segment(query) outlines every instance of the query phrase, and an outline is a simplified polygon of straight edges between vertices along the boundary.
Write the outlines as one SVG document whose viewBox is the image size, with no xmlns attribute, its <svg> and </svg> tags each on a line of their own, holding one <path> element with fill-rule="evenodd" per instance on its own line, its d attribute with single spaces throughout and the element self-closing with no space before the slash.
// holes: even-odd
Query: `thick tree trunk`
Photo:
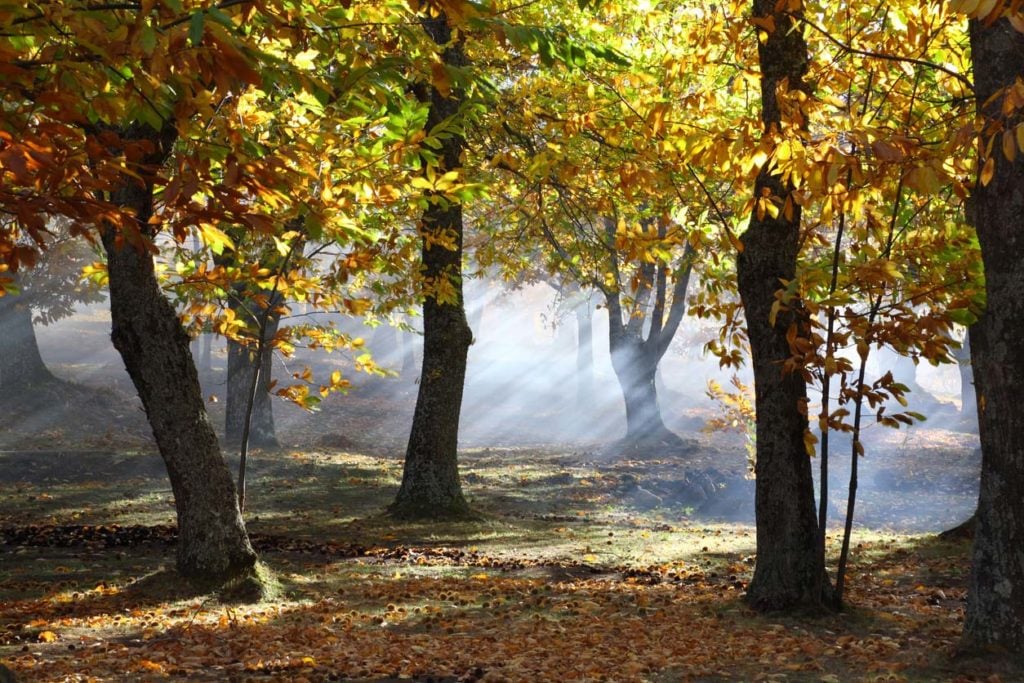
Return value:
<svg viewBox="0 0 1024 683">
<path fill-rule="evenodd" d="M 248 412 L 249 394 L 256 369 L 256 349 L 254 344 L 246 345 L 234 340 L 228 340 L 227 391 L 225 423 L 225 441 L 233 446 L 240 445 Z M 272 377 L 273 349 L 269 342 L 276 335 L 280 319 L 280 313 L 271 311 L 267 321 L 266 341 L 260 366 L 260 374 L 252 410 L 249 437 L 249 445 L 260 448 L 278 448 L 273 413 L 273 400 L 270 393 Z"/>
<path fill-rule="evenodd" d="M 13 396 L 55 379 L 46 366 L 41 356 L 34 328 L 31 309 L 22 295 L 8 294 L 0 298 L 0 387 L 6 396 Z"/>
<path fill-rule="evenodd" d="M 576 369 L 577 395 L 577 409 L 585 409 L 592 407 L 594 394 L 593 322 L 593 309 L 588 299 L 574 309 L 577 329 L 577 346 Z"/>
<path fill-rule="evenodd" d="M 405 460 L 402 484 L 390 511 L 397 517 L 408 519 L 463 517 L 472 514 L 462 492 L 457 463 L 458 431 L 469 347 L 473 338 L 464 310 L 461 273 L 463 230 L 462 206 L 438 196 L 423 215 L 422 228 L 424 235 L 422 254 L 424 277 L 427 282 L 449 281 L 454 295 L 445 302 L 428 293 L 423 304 L 424 347 L 419 389 Z M 444 48 L 442 58 L 445 64 L 462 67 L 467 64 L 460 37 L 452 43 L 452 30 L 444 14 L 435 18 L 423 19 L 422 24 L 434 42 Z M 455 89 L 448 98 L 430 86 L 429 91 L 430 110 L 426 124 L 427 131 L 458 114 L 463 95 Z M 454 134 L 442 143 L 443 171 L 458 170 L 465 140 Z M 454 248 L 448 249 L 434 242 L 432 236 L 441 234 L 451 236 Z"/>
<path fill-rule="evenodd" d="M 1010 162 L 995 144 L 993 154 L 995 169 L 989 184 L 977 183 L 974 195 L 975 222 L 984 261 L 987 298 L 986 311 L 971 330 L 972 358 L 977 389 L 982 466 L 976 530 L 963 637 L 966 647 L 1004 650 L 1017 656 L 1024 651 L 1024 443 L 1024 403 L 1019 399 L 1024 380 L 1024 231 L 1024 156 L 1019 154 Z M 974 66 L 975 94 L 980 112 L 987 118 L 981 146 L 990 134 L 1001 140 L 1003 132 L 1024 124 L 1024 116 L 1018 108 L 1006 115 L 1000 92 L 1024 78 L 1024 34 L 1017 32 L 1005 18 L 988 25 L 975 19 L 969 23 Z"/>
<path fill-rule="evenodd" d="M 754 575 L 747 592 L 747 601 L 758 610 L 781 610 L 830 602 L 821 592 L 830 592 L 823 561 L 815 543 L 818 534 L 810 460 L 803 442 L 807 428 L 805 383 L 799 374 L 783 371 L 784 363 L 792 356 L 786 333 L 793 326 L 806 333 L 794 302 L 771 321 L 772 308 L 782 282 L 795 278 L 801 218 L 800 205 L 793 203 L 791 218 L 780 210 L 775 219 L 766 211 L 759 216 L 756 207 L 747 230 L 741 237 L 743 248 L 738 258 L 738 283 L 746 317 L 755 380 L 756 414 L 756 501 L 757 556 Z M 776 0 L 754 0 L 754 17 L 772 17 L 776 28 L 758 45 L 762 77 L 762 119 L 768 132 L 779 129 L 782 119 L 777 90 L 785 80 L 790 90 L 807 89 L 802 80 L 808 66 L 807 50 L 800 27 L 788 13 L 775 12 Z M 784 203 L 793 190 L 765 167 L 756 180 L 754 195 L 759 198 L 766 194 Z"/>
<path fill-rule="evenodd" d="M 164 296 L 155 277 L 153 259 L 147 250 L 121 241 L 112 227 L 101 234 L 108 262 L 113 344 L 120 353 L 142 401 L 156 441 L 167 468 L 175 500 L 178 525 L 177 568 L 182 575 L 205 587 L 220 584 L 250 574 L 257 557 L 249 542 L 237 503 L 235 488 L 204 406 L 195 367 L 189 348 L 189 340 L 172 306 Z M 150 234 L 148 221 L 153 209 L 152 186 L 132 183 L 113 194 L 112 201 L 135 212 L 141 234 Z M 168 150 L 173 134 L 160 141 L 150 132 L 146 137 Z M 164 154 L 155 152 L 147 162 L 155 166 L 163 161 Z"/>
</svg>

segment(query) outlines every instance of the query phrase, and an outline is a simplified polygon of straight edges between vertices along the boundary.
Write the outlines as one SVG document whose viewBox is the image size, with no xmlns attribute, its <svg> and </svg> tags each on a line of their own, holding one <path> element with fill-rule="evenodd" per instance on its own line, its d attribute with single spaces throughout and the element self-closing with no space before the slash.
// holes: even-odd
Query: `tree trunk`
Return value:
<svg viewBox="0 0 1024 683">
<path fill-rule="evenodd" d="M 256 366 L 256 348 L 254 344 L 244 344 L 234 340 L 228 340 L 227 379 L 227 391 L 225 423 L 225 442 L 236 447 L 241 441 L 247 415 L 250 391 Z M 269 342 L 276 336 L 281 314 L 272 310 L 268 317 L 263 356 L 260 365 L 260 375 L 254 400 L 249 433 L 249 445 L 260 448 L 278 448 L 273 415 L 273 400 L 270 393 L 274 350 Z"/>
<path fill-rule="evenodd" d="M 798 373 L 783 371 L 784 363 L 792 356 L 786 334 L 793 325 L 807 333 L 797 311 L 798 302 L 790 302 L 789 311 L 780 311 L 772 324 L 771 313 L 781 281 L 791 281 L 795 276 L 801 217 L 800 206 L 793 201 L 790 218 L 781 209 L 776 218 L 755 208 L 748 228 L 741 238 L 743 247 L 738 257 L 738 284 L 747 323 L 755 381 L 757 458 L 755 499 L 757 540 L 757 555 L 754 575 L 747 592 L 747 601 L 758 610 L 778 610 L 820 605 L 831 600 L 818 592 L 830 592 L 823 559 L 816 546 L 817 531 L 811 464 L 803 442 L 807 428 L 805 383 Z M 785 80 L 790 90 L 807 89 L 802 80 L 808 66 L 807 50 L 800 27 L 789 13 L 775 12 L 776 0 L 754 0 L 754 17 L 773 17 L 775 28 L 758 46 L 762 77 L 762 120 L 768 133 L 779 130 L 782 119 L 777 90 Z M 794 189 L 764 167 L 756 180 L 754 193 L 759 199 L 766 194 L 784 203 Z"/>
<path fill-rule="evenodd" d="M 974 217 L 984 262 L 987 309 L 971 330 L 972 358 L 977 389 L 982 466 L 976 530 L 963 636 L 965 646 L 982 649 L 1001 649 L 1019 656 L 1024 649 L 1024 564 L 1021 547 L 1024 540 L 1024 406 L 1019 397 L 1024 381 L 1024 267 L 1024 156 L 1018 154 L 1013 161 L 1006 159 L 997 143 L 992 154 L 995 170 L 989 184 L 977 183 L 974 192 Z M 1004 17 L 990 25 L 978 20 L 970 20 L 970 37 L 974 63 L 975 94 L 979 111 L 987 119 L 980 146 L 983 150 L 988 136 L 998 137 L 1024 123 L 1020 108 L 1005 114 L 1002 92 L 1024 77 L 1024 37 Z"/>
<path fill-rule="evenodd" d="M 971 363 L 970 333 L 969 329 L 963 341 L 961 348 L 954 352 L 954 356 L 957 361 L 961 383 L 961 420 L 965 423 L 974 423 L 977 419 L 977 400 L 974 381 L 973 367 Z"/>
<path fill-rule="evenodd" d="M 417 378 L 417 372 L 420 368 L 417 362 L 417 348 L 419 335 L 412 332 L 400 331 L 401 365 L 400 376 L 408 381 Z"/>
<path fill-rule="evenodd" d="M 462 206 L 454 201 L 435 195 L 423 215 L 422 228 L 424 236 L 422 248 L 423 273 L 427 283 L 449 280 L 454 295 L 443 302 L 429 292 L 423 303 L 424 347 L 419 389 L 405 460 L 402 484 L 390 511 L 396 517 L 410 519 L 466 517 L 471 512 L 462 492 L 457 463 L 458 431 L 469 347 L 473 339 L 464 310 L 461 273 L 463 230 Z M 443 14 L 435 18 L 423 18 L 422 24 L 433 41 L 444 48 L 441 56 L 445 64 L 462 67 L 467 65 L 461 37 L 452 42 L 452 30 Z M 431 85 L 429 92 L 430 109 L 426 126 L 427 131 L 456 115 L 465 96 L 455 88 L 447 98 Z M 453 135 L 442 142 L 442 172 L 459 169 L 464 140 L 460 135 Z M 451 235 L 454 248 L 449 250 L 433 241 L 433 235 Z"/>
<path fill-rule="evenodd" d="M 207 332 L 200 334 L 201 342 L 201 348 L 199 358 L 199 365 L 198 370 L 202 373 L 208 375 L 212 374 L 212 341 L 214 334 Z"/>
<path fill-rule="evenodd" d="M 101 237 L 107 254 L 113 343 L 121 355 L 141 399 L 168 472 L 175 500 L 178 524 L 177 567 L 181 574 L 202 586 L 213 586 L 250 574 L 256 561 L 236 500 L 235 488 L 204 406 L 188 338 L 173 307 L 164 296 L 156 279 L 152 255 L 142 247 L 123 242 L 114 228 L 105 228 Z M 153 186 L 130 182 L 112 195 L 113 202 L 134 212 L 139 232 L 152 237 L 150 222 L 153 206 Z M 140 134 L 157 144 L 158 150 L 145 161 L 153 167 L 163 162 L 174 137 L 173 128 L 159 138 L 152 131 Z"/>
<path fill-rule="evenodd" d="M 593 309 L 588 299 L 579 304 L 574 310 L 577 328 L 577 347 L 576 370 L 577 394 L 577 408 L 581 410 L 593 407 L 594 387 L 593 327 Z"/>
<path fill-rule="evenodd" d="M 54 377 L 44 363 L 40 353 L 32 319 L 32 312 L 23 295 L 8 294 L 0 298 L 0 386 L 8 397 L 16 395 L 44 383 L 55 381 Z"/>
<path fill-rule="evenodd" d="M 680 447 L 683 441 L 665 426 L 657 399 L 656 376 L 658 366 L 686 312 L 686 294 L 692 267 L 693 252 L 688 243 L 676 270 L 670 304 L 667 291 L 668 271 L 664 266 L 647 265 L 641 273 L 634 301 L 634 309 L 624 316 L 619 290 L 603 290 L 609 314 L 609 346 L 613 368 L 621 388 L 626 408 L 627 432 L 624 443 L 629 448 Z M 638 309 L 653 297 L 652 311 L 645 315 Z M 610 267 L 618 280 L 619 265 L 614 255 Z M 606 228 L 609 240 L 614 239 L 614 225 L 608 221 Z M 663 220 L 659 225 L 659 236 L 664 238 L 667 227 Z"/>
<path fill-rule="evenodd" d="M 625 403 L 627 427 L 626 441 L 634 446 L 677 445 L 682 441 L 664 425 L 658 401 L 656 383 L 656 373 L 659 359 L 653 355 L 651 347 L 635 340 L 627 338 L 615 341 L 612 352 L 612 364 L 622 391 Z"/>
</svg>

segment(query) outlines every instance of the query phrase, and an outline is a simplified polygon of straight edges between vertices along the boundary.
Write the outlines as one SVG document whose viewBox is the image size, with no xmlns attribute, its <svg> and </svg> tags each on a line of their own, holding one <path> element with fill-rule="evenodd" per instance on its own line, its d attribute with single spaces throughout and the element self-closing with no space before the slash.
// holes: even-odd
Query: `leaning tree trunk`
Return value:
<svg viewBox="0 0 1024 683">
<path fill-rule="evenodd" d="M 803 334 L 807 333 L 794 301 L 772 321 L 772 309 L 780 283 L 795 278 L 801 218 L 800 206 L 793 201 L 791 217 L 781 210 L 775 219 L 766 211 L 755 210 L 747 230 L 741 237 L 742 249 L 738 257 L 738 283 L 746 318 L 754 371 L 756 410 L 756 487 L 755 492 L 757 551 L 755 571 L 747 592 L 747 601 L 757 609 L 780 610 L 832 601 L 820 592 L 830 592 L 822 557 L 817 548 L 817 532 L 811 464 L 803 442 L 807 429 L 805 384 L 799 373 L 783 371 L 784 364 L 792 356 L 786 333 L 794 325 Z M 777 89 L 786 81 L 790 90 L 808 90 L 802 79 L 808 68 L 807 48 L 795 15 L 776 11 L 776 0 L 754 0 L 754 17 L 773 18 L 775 29 L 758 45 L 762 77 L 762 119 L 767 135 L 778 134 L 782 121 Z M 785 203 L 794 189 L 764 167 L 755 182 L 754 197 L 768 196 Z"/>
<path fill-rule="evenodd" d="M 250 422 L 249 445 L 260 448 L 278 448 L 273 413 L 273 400 L 271 395 L 272 367 L 274 350 L 270 342 L 277 333 L 280 320 L 280 312 L 272 310 L 268 316 L 264 347 L 259 365 L 259 377 L 250 417 L 248 411 L 253 375 L 256 371 L 256 361 L 257 351 L 255 343 L 244 344 L 235 340 L 228 339 L 226 416 L 225 421 L 225 441 L 234 446 L 240 445 L 247 418 Z"/>
<path fill-rule="evenodd" d="M 982 465 L 976 529 L 963 636 L 966 647 L 1003 649 L 1018 656 L 1024 649 L 1024 489 L 1024 403 L 1019 399 L 1024 380 L 1024 231 L 1024 156 L 1018 153 L 1013 160 L 1006 159 L 997 143 L 987 163 L 994 163 L 994 172 L 989 183 L 977 183 L 974 193 L 974 216 L 983 258 L 987 299 L 986 311 L 971 330 L 972 358 L 977 389 Z M 1024 75 L 1024 37 L 1004 17 L 992 23 L 970 20 L 970 38 L 974 64 L 975 95 L 980 113 L 987 119 L 981 143 L 982 150 L 989 135 L 998 139 L 1024 122 L 1021 108 L 1004 108 L 1004 89 L 1012 90 Z"/>
<path fill-rule="evenodd" d="M 189 350 L 189 339 L 173 307 L 164 296 L 156 278 L 152 256 L 143 246 L 122 242 L 121 233 L 110 227 L 102 231 L 102 241 L 107 255 L 113 343 L 121 355 L 141 399 L 168 472 L 174 496 L 178 523 L 177 566 L 179 573 L 202 586 L 214 586 L 251 573 L 257 558 L 248 538 L 237 503 L 235 488 L 204 406 L 194 363 Z M 112 195 L 112 202 L 133 212 L 140 233 L 152 238 L 153 186 L 131 181 Z M 173 129 L 159 136 L 150 130 L 135 133 L 134 138 L 145 137 L 160 149 L 145 160 L 153 167 L 163 163 L 174 137 Z"/>
<path fill-rule="evenodd" d="M 462 207 L 458 202 L 435 195 L 422 220 L 423 239 L 422 256 L 425 281 L 432 284 L 447 280 L 451 287 L 449 296 L 442 300 L 428 292 L 423 304 L 424 346 L 419 389 L 405 460 L 402 484 L 390 511 L 398 518 L 457 518 L 472 514 L 462 492 L 457 463 L 458 430 L 469 347 L 473 338 L 466 317 L 463 302 L 461 272 L 463 229 Z M 461 36 L 453 41 L 453 32 L 445 14 L 421 20 L 432 41 L 444 48 L 441 56 L 445 64 L 458 67 L 467 66 Z M 464 95 L 456 88 L 446 97 L 431 85 L 429 93 L 430 108 L 426 126 L 428 131 L 458 114 Z M 459 134 L 443 140 L 441 150 L 442 172 L 460 169 L 464 140 Z M 453 249 L 446 248 L 434 240 L 442 234 L 452 237 Z"/>
<path fill-rule="evenodd" d="M 55 379 L 46 366 L 41 356 L 33 324 L 31 310 L 24 296 L 19 294 L 8 294 L 0 298 L 0 389 L 9 397 L 14 396 Z"/>
</svg>

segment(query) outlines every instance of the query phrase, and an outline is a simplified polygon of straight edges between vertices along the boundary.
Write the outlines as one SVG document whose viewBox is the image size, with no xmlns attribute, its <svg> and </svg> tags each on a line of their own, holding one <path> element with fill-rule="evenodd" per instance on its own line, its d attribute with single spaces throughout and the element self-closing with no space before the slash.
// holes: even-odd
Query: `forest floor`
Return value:
<svg viewBox="0 0 1024 683">
<path fill-rule="evenodd" d="M 0 659 L 27 681 L 150 680 L 390 680 L 479 681 L 614 680 L 618 681 L 741 680 L 843 681 L 852 680 L 1024 680 L 997 662 L 954 658 L 964 607 L 968 546 L 939 540 L 932 532 L 960 523 L 975 507 L 978 464 L 976 436 L 942 428 L 941 418 L 909 431 L 869 430 L 845 612 L 791 617 L 756 615 L 741 602 L 754 562 L 753 483 L 747 477 L 743 435 L 701 433 L 708 407 L 684 407 L 666 416 L 687 445 L 671 452 L 621 450 L 606 434 L 616 432 L 618 414 L 581 410 L 570 401 L 538 401 L 511 408 L 488 396 L 466 396 L 460 461 L 464 487 L 481 520 L 456 524 L 400 524 L 382 514 L 397 490 L 416 386 L 390 381 L 327 400 L 317 417 L 277 407 L 280 451 L 256 453 L 250 462 L 246 520 L 259 554 L 281 584 L 276 599 L 257 605 L 235 605 L 192 591 L 173 574 L 174 506 L 161 460 L 155 453 L 141 407 L 114 371 L 93 364 L 59 366 L 62 380 L 0 405 L 6 418 L 0 426 Z M 837 557 L 849 443 L 837 445 L 831 472 L 829 555 Z M 590 443 L 552 437 L 572 422 Z M 210 401 L 212 420 L 221 422 L 223 402 Z M 207 377 L 207 394 L 217 393 L 218 377 Z"/>
<path fill-rule="evenodd" d="M 754 531 L 747 520 L 751 483 L 743 478 L 743 450 L 704 437 L 686 452 L 616 456 L 606 448 L 465 448 L 461 457 L 465 487 L 482 520 L 455 524 L 399 524 L 381 514 L 400 483 L 401 458 L 389 448 L 307 447 L 257 454 L 251 463 L 246 519 L 261 557 L 281 582 L 277 598 L 258 605 L 234 605 L 191 591 L 173 575 L 173 501 L 159 457 L 148 450 L 0 452 L 0 658 L 26 681 L 93 680 L 359 680 L 512 681 L 579 680 L 776 680 L 809 681 L 910 680 L 1021 681 L 1021 673 L 994 662 L 953 657 L 963 618 L 968 546 L 910 532 L 956 520 L 958 505 L 969 512 L 976 464 L 968 437 L 922 429 L 896 456 L 880 456 L 862 505 L 871 524 L 858 526 L 844 612 L 793 617 L 756 615 L 740 600 L 753 569 Z M 830 557 L 838 554 L 838 528 L 829 535 Z"/>
</svg>

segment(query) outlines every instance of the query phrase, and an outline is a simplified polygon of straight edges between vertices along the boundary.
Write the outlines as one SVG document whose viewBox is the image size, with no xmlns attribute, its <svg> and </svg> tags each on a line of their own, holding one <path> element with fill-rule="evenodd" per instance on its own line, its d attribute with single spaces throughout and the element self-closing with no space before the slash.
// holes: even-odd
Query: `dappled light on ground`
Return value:
<svg viewBox="0 0 1024 683">
<path fill-rule="evenodd" d="M 614 461 L 594 460 L 587 450 L 479 449 L 463 453 L 466 490 L 485 518 L 476 522 L 398 524 L 380 513 L 398 485 L 399 462 L 392 458 L 335 452 L 265 454 L 254 459 L 248 516 L 254 546 L 283 585 L 279 599 L 250 607 L 223 603 L 214 595 L 197 595 L 171 572 L 176 535 L 170 498 L 159 459 L 151 455 L 60 454 L 0 455 L 1 464 L 19 464 L 1 478 L 0 656 L 28 680 L 376 680 L 403 677 L 425 680 L 654 680 L 790 678 L 812 680 L 947 678 L 964 672 L 948 662 L 962 627 L 968 549 L 894 531 L 858 531 L 850 580 L 850 610 L 834 616 L 758 617 L 740 601 L 754 566 L 754 529 L 725 519 L 730 507 L 750 504 L 725 490 L 745 480 L 715 449 L 709 448 L 689 456 Z M 711 477 L 711 492 L 700 488 L 696 472 Z M 837 553 L 839 536 L 829 535 L 830 555 Z M 878 506 L 895 501 L 879 492 Z"/>
<path fill-rule="evenodd" d="M 964 546 L 915 545 L 905 538 L 865 543 L 854 580 L 853 611 L 836 616 L 804 619 L 757 617 L 738 602 L 752 565 L 726 549 L 708 561 L 680 562 L 627 571 L 589 563 L 511 562 L 472 553 L 446 553 L 428 548 L 342 559 L 320 552 L 266 552 L 267 561 L 278 573 L 287 594 L 278 602 L 253 606 L 228 606 L 208 597 L 179 599 L 164 586 L 134 585 L 139 569 L 119 572 L 119 581 L 84 587 L 90 577 L 111 573 L 117 550 L 92 551 L 98 563 L 80 571 L 68 570 L 80 588 L 65 586 L 31 599 L 5 599 L 3 643 L 14 665 L 32 680 L 129 676 L 201 680 L 246 676 L 317 680 L 335 678 L 428 677 L 456 680 L 648 679 L 660 675 L 669 680 L 722 676 L 752 679 L 767 671 L 848 679 L 848 675 L 935 674 L 957 639 L 962 611 Z M 35 583 L 10 576 L 0 586 L 6 597 Z M 159 560 L 151 551 L 140 553 L 154 563 Z M 30 566 L 36 551 L 22 553 Z"/>
</svg>

